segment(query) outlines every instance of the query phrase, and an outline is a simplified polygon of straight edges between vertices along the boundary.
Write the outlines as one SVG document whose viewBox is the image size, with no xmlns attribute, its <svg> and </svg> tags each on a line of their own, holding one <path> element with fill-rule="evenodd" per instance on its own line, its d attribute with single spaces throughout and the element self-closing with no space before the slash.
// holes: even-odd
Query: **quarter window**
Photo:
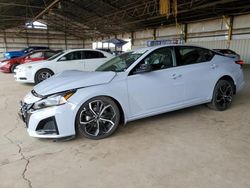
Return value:
<svg viewBox="0 0 250 188">
<path fill-rule="evenodd" d="M 179 58 L 178 59 L 178 64 L 179 66 L 183 65 L 187 65 L 199 63 L 210 61 L 213 57 L 214 56 L 213 52 L 207 49 L 197 47 L 187 46 L 180 46 L 178 47 L 177 48 L 177 53 Z"/>
</svg>

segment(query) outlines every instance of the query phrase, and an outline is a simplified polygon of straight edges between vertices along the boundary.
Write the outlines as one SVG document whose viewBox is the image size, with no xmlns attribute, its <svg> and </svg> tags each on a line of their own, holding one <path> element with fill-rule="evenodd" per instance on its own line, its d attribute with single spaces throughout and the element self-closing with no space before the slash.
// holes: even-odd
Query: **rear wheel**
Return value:
<svg viewBox="0 0 250 188">
<path fill-rule="evenodd" d="M 13 64 L 10 69 L 11 73 L 14 73 L 15 68 L 20 64 Z"/>
<path fill-rule="evenodd" d="M 210 104 L 208 104 L 208 108 L 209 107 L 215 110 L 222 111 L 227 109 L 231 105 L 233 97 L 233 85 L 230 81 L 226 80 L 219 80 L 216 85 L 214 89 L 213 96 L 212 100 Z"/>
<path fill-rule="evenodd" d="M 98 139 L 102 139 L 107 137 L 111 135 L 118 127 L 120 120 L 120 112 L 118 107 L 115 102 L 111 99 L 107 97 L 96 97 L 89 100 L 82 105 L 77 114 L 76 121 L 76 126 L 80 134 L 88 138 L 97 140 Z"/>
<path fill-rule="evenodd" d="M 50 70 L 48 69 L 42 69 L 38 71 L 35 75 L 35 84 L 37 84 L 43 81 L 52 76 L 53 76 L 54 73 Z"/>
</svg>

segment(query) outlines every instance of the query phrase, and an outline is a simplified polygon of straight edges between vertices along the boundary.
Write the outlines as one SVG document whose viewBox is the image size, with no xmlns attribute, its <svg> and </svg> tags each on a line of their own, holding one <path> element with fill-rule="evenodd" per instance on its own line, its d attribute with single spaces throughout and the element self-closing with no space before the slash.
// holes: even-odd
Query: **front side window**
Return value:
<svg viewBox="0 0 250 188">
<path fill-rule="evenodd" d="M 177 53 L 179 58 L 178 59 L 178 64 L 179 66 L 186 65 L 194 64 L 199 63 L 210 61 L 213 57 L 214 56 L 213 52 L 207 49 L 197 47 L 189 46 L 180 46 L 178 47 L 177 48 Z"/>
<path fill-rule="evenodd" d="M 173 52 L 172 48 L 168 47 L 163 48 L 157 49 L 151 53 L 145 58 L 136 66 L 132 72 L 138 72 L 142 64 L 150 64 L 152 68 L 152 71 L 154 71 L 169 68 L 174 66 L 173 61 Z"/>
<path fill-rule="evenodd" d="M 65 61 L 78 60 L 82 59 L 82 55 L 81 51 L 74 51 L 76 52 L 71 52 L 67 54 L 62 57 L 61 57 L 59 61 Z"/>
<path fill-rule="evenodd" d="M 105 63 L 96 69 L 96 71 L 107 71 L 122 72 L 124 71 L 131 65 L 140 57 L 142 56 L 144 52 L 139 52 L 133 51 L 131 52 L 125 53 L 115 57 Z"/>
</svg>

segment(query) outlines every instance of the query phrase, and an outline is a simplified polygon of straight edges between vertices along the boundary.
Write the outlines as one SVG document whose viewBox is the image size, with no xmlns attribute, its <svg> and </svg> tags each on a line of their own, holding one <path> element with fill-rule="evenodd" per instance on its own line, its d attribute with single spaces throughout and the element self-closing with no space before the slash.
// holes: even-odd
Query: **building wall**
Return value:
<svg viewBox="0 0 250 188">
<path fill-rule="evenodd" d="M 215 19 L 217 20 L 206 21 L 195 23 L 188 24 L 188 30 L 187 43 L 198 45 L 213 49 L 216 48 L 227 48 L 229 44 L 228 43 L 228 34 L 227 27 L 223 19 Z M 231 40 L 229 48 L 240 54 L 245 63 L 250 64 L 250 22 L 248 21 L 250 18 L 250 14 L 247 15 L 235 16 L 233 22 L 232 40 Z"/>
<path fill-rule="evenodd" d="M 30 29 L 19 31 L 11 29 L 7 30 L 0 30 L 0 55 L 3 52 L 16 50 L 20 50 L 26 47 L 31 46 L 46 46 L 56 50 L 59 49 L 84 48 L 84 41 L 81 39 L 71 36 L 65 35 L 65 33 L 56 31 L 40 29 Z"/>
<path fill-rule="evenodd" d="M 186 37 L 187 39 L 186 43 L 198 45 L 209 48 L 228 48 L 228 27 L 226 23 L 229 22 L 229 18 L 225 19 L 221 18 L 222 19 L 216 19 L 196 22 L 187 24 L 187 33 Z M 124 39 L 129 37 L 132 41 L 132 49 L 143 47 L 147 45 L 147 40 L 160 39 L 177 39 L 184 36 L 184 25 L 177 26 L 171 26 L 165 27 L 161 26 L 155 30 L 151 29 L 147 29 L 130 33 L 124 33 L 116 36 L 118 38 Z M 233 22 L 232 39 L 230 44 L 230 48 L 240 54 L 242 58 L 246 63 L 250 64 L 250 21 L 250 14 L 245 15 L 234 16 Z M 84 45 L 91 48 L 92 42 L 97 41 L 101 41 L 104 39 L 100 39 L 86 40 Z M 114 36 L 108 36 L 111 38 L 116 37 Z"/>
</svg>

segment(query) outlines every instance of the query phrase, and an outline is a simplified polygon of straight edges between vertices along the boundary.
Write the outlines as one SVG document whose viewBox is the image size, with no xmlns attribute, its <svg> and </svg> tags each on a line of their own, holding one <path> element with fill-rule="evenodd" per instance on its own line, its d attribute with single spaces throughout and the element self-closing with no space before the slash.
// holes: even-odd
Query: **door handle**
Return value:
<svg viewBox="0 0 250 188">
<path fill-rule="evenodd" d="M 180 74 L 174 74 L 170 77 L 173 79 L 176 79 L 182 77 L 182 75 Z"/>
</svg>

